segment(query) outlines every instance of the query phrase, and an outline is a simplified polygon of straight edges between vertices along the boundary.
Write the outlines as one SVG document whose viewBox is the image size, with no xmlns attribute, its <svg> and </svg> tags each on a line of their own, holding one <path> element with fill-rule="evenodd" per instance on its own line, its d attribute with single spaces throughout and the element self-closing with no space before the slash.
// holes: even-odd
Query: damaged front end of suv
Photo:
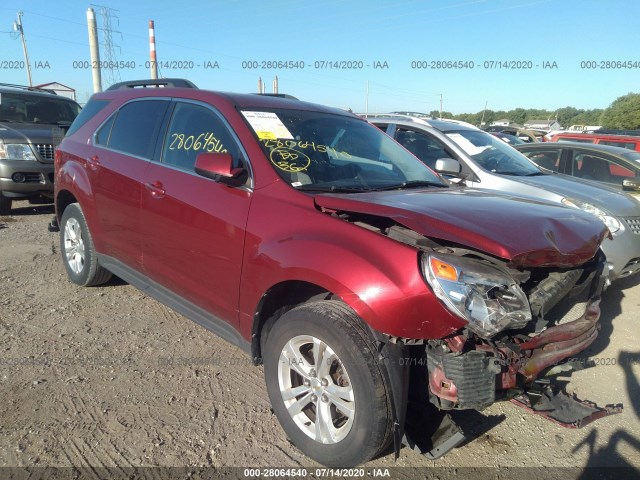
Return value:
<svg viewBox="0 0 640 480">
<path fill-rule="evenodd" d="M 396 453 L 400 441 L 430 458 L 438 458 L 462 442 L 465 437 L 448 412 L 458 410 L 482 410 L 496 402 L 506 400 L 565 427 L 578 428 L 604 416 L 622 411 L 622 405 L 608 405 L 602 408 L 569 395 L 545 377 L 551 370 L 564 371 L 574 368 L 564 362 L 585 349 L 596 339 L 599 330 L 600 296 L 608 283 L 605 276 L 606 258 L 598 246 L 608 233 L 605 227 L 583 250 L 570 252 L 557 246 L 553 238 L 549 238 L 549 248 L 508 248 L 500 252 L 483 245 L 482 251 L 442 239 L 448 235 L 439 232 L 439 238 L 432 237 L 435 222 L 412 221 L 407 215 L 407 197 L 402 201 L 404 214 L 395 216 L 386 199 L 384 211 L 352 205 L 341 205 L 323 200 L 334 216 L 416 248 L 423 278 L 446 309 L 466 325 L 441 339 L 420 339 L 389 336 L 379 338 L 381 356 L 385 359 L 396 401 Z M 465 238 L 467 245 L 474 244 L 474 239 Z M 513 237 L 511 247 L 518 243 Z"/>
</svg>

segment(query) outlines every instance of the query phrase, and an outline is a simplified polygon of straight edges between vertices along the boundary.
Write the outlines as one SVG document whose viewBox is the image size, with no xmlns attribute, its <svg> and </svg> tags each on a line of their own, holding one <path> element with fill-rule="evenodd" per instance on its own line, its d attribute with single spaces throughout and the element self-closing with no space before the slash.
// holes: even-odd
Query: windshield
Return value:
<svg viewBox="0 0 640 480">
<path fill-rule="evenodd" d="M 278 109 L 270 111 L 242 111 L 244 116 L 256 134 L 264 152 L 271 161 L 273 167 L 283 179 L 298 189 L 313 191 L 361 191 L 428 186 L 447 187 L 447 183 L 402 147 L 378 129 L 364 121 L 352 117 L 313 111 L 285 110 Z"/>
<path fill-rule="evenodd" d="M 72 101 L 60 99 L 54 95 L 48 96 L 21 94 L 19 93 L 0 93 L 0 122 L 39 123 L 45 124 L 70 125 L 78 114 L 80 110 L 80 106 L 76 103 Z"/>
<path fill-rule="evenodd" d="M 480 167 L 491 172 L 500 174 L 522 176 L 542 175 L 543 173 L 536 165 L 519 152 L 501 140 L 486 132 L 473 130 L 447 131 L 447 136 L 462 148 Z"/>
</svg>

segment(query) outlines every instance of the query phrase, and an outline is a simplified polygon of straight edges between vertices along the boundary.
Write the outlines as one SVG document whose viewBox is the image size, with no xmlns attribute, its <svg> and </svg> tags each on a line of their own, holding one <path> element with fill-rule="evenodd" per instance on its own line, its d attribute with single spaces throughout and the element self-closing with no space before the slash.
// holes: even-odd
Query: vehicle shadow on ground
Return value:
<svg viewBox="0 0 640 480">
<path fill-rule="evenodd" d="M 589 449 L 589 457 L 582 474 L 578 478 L 579 480 L 592 478 L 590 468 L 605 468 L 616 467 L 624 470 L 614 472 L 617 478 L 640 478 L 640 469 L 629 462 L 628 457 L 623 457 L 618 451 L 618 446 L 625 443 L 633 448 L 637 453 L 634 458 L 640 458 L 640 440 L 624 430 L 616 430 L 602 446 L 598 446 L 597 435 L 597 429 L 593 429 L 584 440 L 574 447 L 572 453 L 576 453 L 585 448 Z M 621 351 L 617 359 L 617 364 L 623 368 L 628 392 L 628 396 L 631 400 L 631 415 L 640 420 L 640 379 L 633 373 L 632 366 L 640 364 L 640 351 L 636 352 Z"/>
<path fill-rule="evenodd" d="M 53 204 L 46 204 L 38 205 L 26 204 L 25 206 L 17 207 L 12 208 L 11 212 L 11 216 L 23 216 L 34 215 L 49 214 L 53 215 L 55 213 L 55 209 Z"/>
</svg>

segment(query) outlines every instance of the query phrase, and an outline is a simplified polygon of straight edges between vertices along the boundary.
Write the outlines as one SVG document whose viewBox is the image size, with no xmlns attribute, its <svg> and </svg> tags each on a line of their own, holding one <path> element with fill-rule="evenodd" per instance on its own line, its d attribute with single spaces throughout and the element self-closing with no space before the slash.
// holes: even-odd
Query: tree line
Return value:
<svg viewBox="0 0 640 480">
<path fill-rule="evenodd" d="M 607 109 L 580 109 L 569 106 L 552 111 L 541 109 L 530 109 L 518 108 L 507 111 L 501 110 L 497 111 L 491 110 L 455 115 L 450 112 L 442 111 L 442 118 L 449 118 L 463 121 L 479 126 L 483 121 L 486 126 L 497 120 L 508 119 L 521 125 L 530 120 L 555 119 L 565 128 L 574 125 L 600 125 L 604 128 L 611 129 L 640 129 L 640 93 L 630 93 L 615 99 Z M 441 113 L 437 110 L 432 110 L 429 114 L 434 118 L 439 118 Z"/>
</svg>

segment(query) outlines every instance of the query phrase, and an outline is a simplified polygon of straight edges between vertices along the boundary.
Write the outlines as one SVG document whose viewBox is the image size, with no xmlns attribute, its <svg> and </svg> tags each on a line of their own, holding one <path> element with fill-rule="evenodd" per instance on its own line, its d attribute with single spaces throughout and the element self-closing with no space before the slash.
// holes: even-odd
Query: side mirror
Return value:
<svg viewBox="0 0 640 480">
<path fill-rule="evenodd" d="M 248 173 L 244 168 L 233 168 L 233 159 L 230 153 L 201 153 L 197 155 L 195 165 L 195 171 L 197 174 L 223 184 L 231 186 L 238 186 L 243 185 L 246 181 Z"/>
<path fill-rule="evenodd" d="M 640 191 L 640 179 L 629 178 L 622 180 L 622 184 L 623 190 L 628 191 Z"/>
<path fill-rule="evenodd" d="M 434 169 L 438 172 L 444 174 L 449 174 L 456 175 L 460 173 L 461 169 L 461 165 L 457 160 L 449 158 L 441 158 L 436 160 Z"/>
</svg>

